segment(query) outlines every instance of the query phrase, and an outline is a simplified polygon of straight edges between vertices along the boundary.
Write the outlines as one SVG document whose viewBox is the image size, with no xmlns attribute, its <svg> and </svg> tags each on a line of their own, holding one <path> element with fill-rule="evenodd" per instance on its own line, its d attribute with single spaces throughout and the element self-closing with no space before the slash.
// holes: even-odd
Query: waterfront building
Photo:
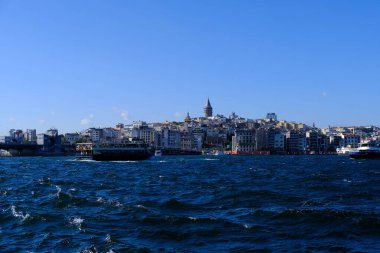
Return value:
<svg viewBox="0 0 380 253">
<path fill-rule="evenodd" d="M 36 129 L 27 129 L 25 134 L 25 138 L 26 142 L 31 143 L 36 143 L 37 139 L 37 134 Z"/>
<path fill-rule="evenodd" d="M 9 136 L 0 136 L 0 143 L 4 144 L 8 144 L 12 143 L 12 138 Z"/>
<path fill-rule="evenodd" d="M 42 150 L 45 151 L 52 151 L 50 152 L 60 151 L 62 142 L 63 136 L 58 134 L 58 130 L 56 129 L 50 129 L 44 134 L 37 134 L 37 144 L 43 146 Z"/>
<path fill-rule="evenodd" d="M 227 138 L 226 130 L 222 128 L 218 127 L 209 127 L 205 130 L 206 133 L 206 137 L 204 143 L 206 145 L 215 147 L 216 146 L 221 147 L 226 140 Z"/>
<path fill-rule="evenodd" d="M 270 127 L 263 126 L 263 127 L 258 128 L 256 131 L 256 141 L 255 146 L 257 151 L 263 151 L 280 152 L 285 150 L 285 136 L 281 129 L 270 126 Z"/>
<path fill-rule="evenodd" d="M 113 128 L 109 127 L 107 128 L 103 128 L 102 131 L 102 139 L 110 141 L 120 139 L 122 138 L 122 135 L 120 130 Z"/>
<path fill-rule="evenodd" d="M 153 144 L 154 142 L 154 132 L 155 132 L 153 128 L 147 126 L 143 126 L 138 130 L 140 130 L 139 133 L 138 139 L 142 140 L 143 141 L 147 144 Z"/>
<path fill-rule="evenodd" d="M 269 145 L 271 148 L 272 133 L 273 135 L 273 147 L 274 151 L 284 151 L 285 149 L 285 134 L 280 130 L 282 129 L 274 129 L 274 131 L 270 132 L 269 137 Z"/>
<path fill-rule="evenodd" d="M 334 148 L 339 148 L 344 147 L 344 140 L 342 136 L 343 135 L 331 135 L 330 138 L 330 145 L 336 147 Z"/>
<path fill-rule="evenodd" d="M 193 131 L 192 136 L 192 144 L 193 150 L 201 151 L 203 144 L 203 134 L 195 133 Z"/>
<path fill-rule="evenodd" d="M 213 116 L 213 109 L 211 105 L 210 101 L 208 98 L 206 105 L 204 107 L 204 117 L 208 118 Z"/>
<path fill-rule="evenodd" d="M 9 132 L 9 137 L 11 138 L 11 142 L 15 143 L 19 143 L 19 144 L 24 142 L 24 134 L 22 130 L 18 130 L 12 129 Z"/>
<path fill-rule="evenodd" d="M 140 127 L 133 127 L 131 130 L 130 134 L 129 138 L 130 136 L 130 139 L 140 139 Z"/>
<path fill-rule="evenodd" d="M 328 137 L 317 130 L 311 130 L 306 132 L 307 150 L 311 152 L 317 153 L 321 153 L 326 152 L 330 142 Z"/>
<path fill-rule="evenodd" d="M 235 154 L 249 154 L 254 152 L 255 150 L 255 130 L 253 129 L 237 129 L 234 136 L 232 136 L 232 153 Z"/>
<path fill-rule="evenodd" d="M 269 146 L 268 141 L 269 141 L 268 136 L 268 129 L 265 127 L 261 127 L 257 129 L 255 135 L 255 150 L 260 151 L 267 151 L 269 150 Z"/>
<path fill-rule="evenodd" d="M 192 150 L 193 148 L 193 142 L 192 137 L 190 133 L 186 131 L 184 131 L 180 133 L 180 140 L 181 144 L 180 145 L 182 150 Z"/>
<path fill-rule="evenodd" d="M 306 150 L 306 137 L 304 132 L 302 131 L 296 130 L 292 130 L 286 133 L 286 137 L 287 151 L 291 153 L 304 153 Z"/>
<path fill-rule="evenodd" d="M 163 127 L 162 127 L 159 133 L 160 137 L 160 141 L 158 144 L 159 147 L 162 148 L 176 149 L 180 149 L 181 145 L 181 135 L 179 131 L 176 127 L 172 126 L 165 126 Z"/>
<path fill-rule="evenodd" d="M 93 143 L 97 143 L 101 141 L 100 140 L 103 136 L 103 130 L 99 128 L 90 128 L 89 130 L 90 138 Z"/>
<path fill-rule="evenodd" d="M 344 141 L 344 146 L 347 147 L 357 148 L 359 145 L 361 138 L 359 135 L 353 134 L 342 134 L 342 137 Z"/>
<path fill-rule="evenodd" d="M 38 134 L 37 137 L 37 144 L 39 145 L 43 145 L 45 146 L 46 145 L 47 147 L 49 138 L 49 136 L 45 134 L 41 133 L 43 134 Z"/>
</svg>

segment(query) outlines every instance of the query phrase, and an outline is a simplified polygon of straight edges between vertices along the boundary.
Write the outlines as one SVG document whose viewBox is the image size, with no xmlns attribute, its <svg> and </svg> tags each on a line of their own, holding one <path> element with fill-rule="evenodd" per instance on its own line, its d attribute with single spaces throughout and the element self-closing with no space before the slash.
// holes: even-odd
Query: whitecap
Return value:
<svg viewBox="0 0 380 253">
<path fill-rule="evenodd" d="M 104 198 L 100 197 L 98 197 L 97 200 L 97 202 L 101 203 L 105 203 L 106 202 Z"/>
<path fill-rule="evenodd" d="M 107 234 L 105 240 L 105 242 L 110 243 L 112 242 L 111 235 L 109 234 Z"/>
<path fill-rule="evenodd" d="M 140 205 L 136 205 L 135 207 L 142 210 L 146 211 L 149 209 L 144 206 L 139 204 Z"/>
<path fill-rule="evenodd" d="M 77 159 L 79 160 L 74 160 L 74 162 L 96 162 L 96 163 L 101 161 L 98 161 L 90 159 Z"/>
<path fill-rule="evenodd" d="M 57 190 L 56 196 L 59 198 L 59 194 L 61 193 L 62 189 L 58 186 L 57 185 L 55 186 Z"/>
<path fill-rule="evenodd" d="M 110 161 L 113 163 L 136 163 L 139 161 Z"/>
<path fill-rule="evenodd" d="M 44 177 L 38 180 L 39 182 L 39 184 L 44 185 L 45 184 L 49 184 L 51 180 L 49 177 Z"/>
<path fill-rule="evenodd" d="M 105 204 L 116 207 L 123 207 L 124 205 L 118 201 L 116 200 L 109 200 L 105 199 L 102 197 L 98 197 L 97 200 L 98 203 Z"/>
<path fill-rule="evenodd" d="M 70 220 L 70 224 L 71 224 L 75 226 L 80 230 L 82 230 L 82 225 L 84 221 L 85 220 L 79 217 L 75 217 Z"/>
<path fill-rule="evenodd" d="M 91 248 L 79 251 L 82 253 L 98 253 L 98 249 L 97 251 L 96 247 L 92 246 Z"/>
<path fill-rule="evenodd" d="M 252 227 L 250 225 L 246 224 L 245 224 L 242 226 L 246 229 L 250 229 Z"/>
<path fill-rule="evenodd" d="M 30 214 L 26 213 L 24 216 L 23 212 L 18 212 L 17 213 L 16 208 L 15 206 L 11 206 L 10 208 L 13 216 L 17 218 L 19 218 L 23 221 L 31 217 Z"/>
</svg>

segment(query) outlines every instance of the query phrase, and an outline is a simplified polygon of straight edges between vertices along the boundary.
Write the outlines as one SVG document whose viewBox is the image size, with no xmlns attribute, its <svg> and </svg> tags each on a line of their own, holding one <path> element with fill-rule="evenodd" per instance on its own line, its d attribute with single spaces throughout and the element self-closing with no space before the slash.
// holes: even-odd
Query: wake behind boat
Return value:
<svg viewBox="0 0 380 253">
<path fill-rule="evenodd" d="M 380 144 L 379 142 L 371 141 L 369 142 L 360 144 L 359 148 L 358 148 L 354 150 L 349 153 L 350 158 L 359 159 L 380 159 Z"/>
</svg>

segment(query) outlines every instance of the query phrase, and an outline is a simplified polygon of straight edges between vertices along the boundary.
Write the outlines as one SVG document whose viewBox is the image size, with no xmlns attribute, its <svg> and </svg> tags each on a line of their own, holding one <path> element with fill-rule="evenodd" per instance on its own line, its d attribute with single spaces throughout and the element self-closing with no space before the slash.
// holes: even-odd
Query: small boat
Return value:
<svg viewBox="0 0 380 253">
<path fill-rule="evenodd" d="M 217 150 L 213 153 L 213 155 L 218 156 L 226 155 L 225 154 L 223 151 Z"/>
<path fill-rule="evenodd" d="M 155 156 L 158 156 L 156 157 L 162 156 L 162 151 L 160 150 L 156 150 L 155 152 Z"/>
<path fill-rule="evenodd" d="M 361 143 L 359 147 L 349 153 L 350 158 L 359 159 L 380 159 L 380 144 L 377 142 L 372 141 L 365 143 Z"/>
</svg>

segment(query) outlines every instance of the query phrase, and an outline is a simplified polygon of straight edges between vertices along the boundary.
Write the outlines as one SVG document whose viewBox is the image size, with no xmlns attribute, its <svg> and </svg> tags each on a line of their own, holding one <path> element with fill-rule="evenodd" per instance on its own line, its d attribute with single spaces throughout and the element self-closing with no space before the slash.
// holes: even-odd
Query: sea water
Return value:
<svg viewBox="0 0 380 253">
<path fill-rule="evenodd" d="M 380 161 L 353 160 L 343 156 L 191 156 L 167 157 L 163 156 L 136 162 L 108 162 L 78 161 L 70 157 L 4 157 L 0 159 L 0 252 L 192 252 L 380 252 Z"/>
</svg>

